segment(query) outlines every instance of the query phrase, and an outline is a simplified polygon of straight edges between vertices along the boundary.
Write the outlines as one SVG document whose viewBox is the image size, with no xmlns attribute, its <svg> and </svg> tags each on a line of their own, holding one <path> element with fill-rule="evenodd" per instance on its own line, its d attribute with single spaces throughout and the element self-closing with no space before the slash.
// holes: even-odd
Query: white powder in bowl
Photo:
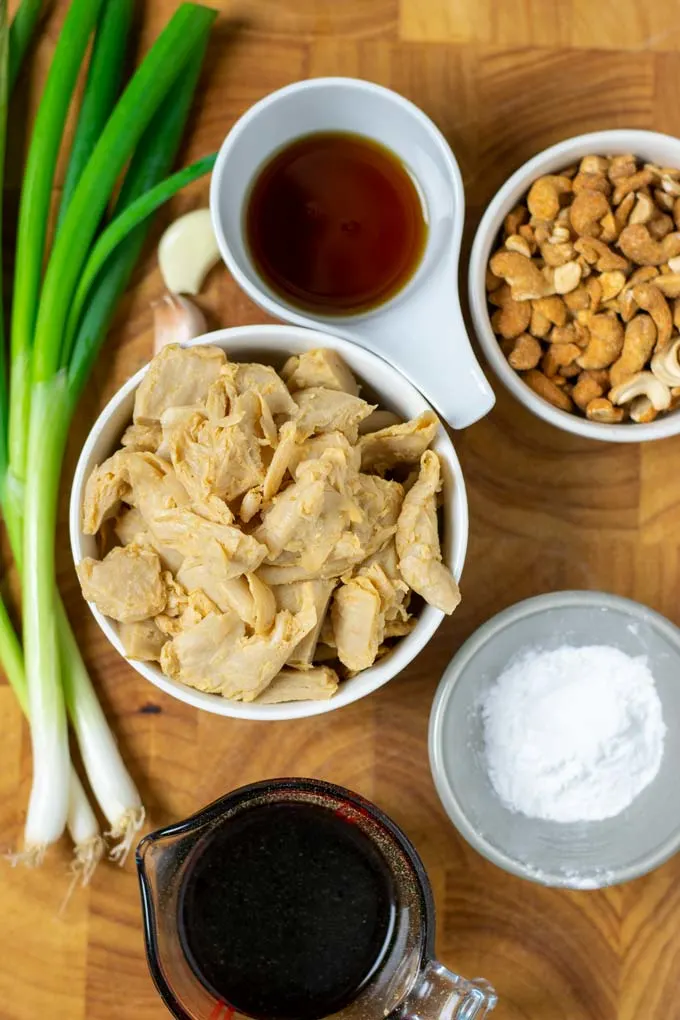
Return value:
<svg viewBox="0 0 680 1020">
<path fill-rule="evenodd" d="M 613 817 L 623 811 L 655 777 L 661 764 L 666 729 L 654 680 L 645 658 L 634 658 L 611 646 L 562 647 L 549 651 L 532 649 L 506 668 L 486 696 L 482 707 L 488 772 L 495 791 L 508 808 L 534 818 L 563 822 L 595 821 Z"/>
</svg>

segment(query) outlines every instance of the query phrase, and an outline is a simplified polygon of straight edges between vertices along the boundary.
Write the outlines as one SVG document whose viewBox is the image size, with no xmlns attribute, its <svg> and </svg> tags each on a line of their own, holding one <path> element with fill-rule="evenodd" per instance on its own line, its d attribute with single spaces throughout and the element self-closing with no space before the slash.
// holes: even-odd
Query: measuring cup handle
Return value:
<svg viewBox="0 0 680 1020">
<path fill-rule="evenodd" d="M 491 1012 L 497 1003 L 497 998 L 491 985 L 482 979 L 468 981 L 450 971 L 437 961 L 430 961 L 425 967 L 411 992 L 389 1020 L 481 1020 Z"/>
</svg>

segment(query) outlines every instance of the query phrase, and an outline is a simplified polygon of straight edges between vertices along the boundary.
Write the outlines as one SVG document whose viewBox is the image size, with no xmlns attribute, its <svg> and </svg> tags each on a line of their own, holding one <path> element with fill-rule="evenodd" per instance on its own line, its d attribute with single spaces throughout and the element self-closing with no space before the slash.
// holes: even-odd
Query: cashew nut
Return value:
<svg viewBox="0 0 680 1020">
<path fill-rule="evenodd" d="M 559 295 L 564 295 L 574 290 L 580 282 L 582 274 L 582 268 L 575 260 L 555 268 L 552 274 L 552 281 L 555 292 Z"/>
<path fill-rule="evenodd" d="M 570 412 L 573 408 L 573 404 L 568 394 L 564 393 L 561 388 L 541 372 L 535 369 L 525 373 L 522 377 L 529 387 L 538 395 L 559 409 Z"/>
<path fill-rule="evenodd" d="M 653 182 L 653 174 L 648 170 L 642 170 L 634 173 L 627 177 L 618 179 L 613 194 L 612 201 L 615 206 L 619 204 L 625 196 L 631 192 L 635 192 L 648 185 Z"/>
<path fill-rule="evenodd" d="M 650 367 L 653 374 L 664 383 L 670 387 L 680 387 L 680 336 L 669 344 L 659 349 L 652 358 Z"/>
<path fill-rule="evenodd" d="M 635 193 L 629 193 L 615 209 L 614 214 L 617 229 L 617 233 L 620 233 L 627 223 L 635 202 Z"/>
<path fill-rule="evenodd" d="M 504 220 L 504 231 L 506 236 L 516 234 L 521 226 L 526 223 L 529 217 L 528 211 L 525 206 L 521 205 L 511 210 L 506 216 Z"/>
<path fill-rule="evenodd" d="M 615 270 L 627 271 L 629 267 L 628 261 L 614 252 L 605 244 L 601 240 L 593 238 L 579 238 L 574 244 L 574 249 L 580 253 L 590 265 L 594 265 L 600 272 Z"/>
<path fill-rule="evenodd" d="M 603 397 L 599 397 L 590 401 L 587 405 L 585 411 L 587 418 L 592 421 L 610 424 L 618 424 L 623 420 L 624 412 L 622 408 L 615 408 L 609 400 Z"/>
<path fill-rule="evenodd" d="M 608 175 L 610 180 L 616 184 L 620 180 L 630 177 L 637 172 L 637 164 L 636 157 L 630 153 L 623 155 L 618 155 L 611 158 L 608 169 Z"/>
<path fill-rule="evenodd" d="M 506 339 L 511 339 L 516 337 L 527 330 L 531 316 L 531 304 L 527 301 L 516 301 L 510 296 L 491 317 L 491 326 L 495 333 Z M 496 292 L 489 297 L 495 297 Z"/>
<path fill-rule="evenodd" d="M 670 405 L 671 399 L 670 388 L 650 371 L 641 371 L 613 388 L 609 391 L 609 398 L 612 403 L 619 406 L 631 402 L 635 397 L 646 396 L 657 411 L 667 410 Z"/>
<path fill-rule="evenodd" d="M 647 266 L 651 265 L 660 266 L 671 258 L 680 255 L 680 232 L 670 233 L 661 240 L 655 240 L 650 233 L 647 226 L 640 224 L 635 224 L 624 227 L 618 240 L 618 246 L 627 258 L 639 265 Z"/>
<path fill-rule="evenodd" d="M 657 331 L 654 323 L 649 315 L 642 313 L 636 315 L 626 326 L 623 346 L 620 357 L 610 368 L 611 386 L 617 386 L 643 369 L 651 356 L 656 341 Z"/>
<path fill-rule="evenodd" d="M 671 216 L 661 212 L 657 212 L 655 216 L 648 222 L 647 227 L 652 237 L 656 240 L 661 240 L 674 230 L 674 222 Z"/>
<path fill-rule="evenodd" d="M 549 319 L 533 305 L 532 309 L 529 328 L 529 331 L 533 336 L 541 339 L 546 337 L 550 330 L 552 325 Z"/>
<path fill-rule="evenodd" d="M 578 379 L 573 388 L 571 396 L 575 404 L 585 413 L 588 404 L 592 401 L 602 396 L 604 392 L 603 387 L 587 372 L 582 371 L 579 375 Z"/>
<path fill-rule="evenodd" d="M 642 193 L 637 196 L 636 203 L 628 219 L 628 224 L 647 224 L 657 212 L 657 208 L 651 197 L 647 193 Z"/>
<path fill-rule="evenodd" d="M 593 315 L 589 323 L 590 339 L 588 345 L 577 360 L 578 365 L 584 369 L 601 369 L 609 367 L 620 355 L 624 339 L 624 333 L 623 328 L 618 318 L 608 314 Z"/>
<path fill-rule="evenodd" d="M 657 288 L 666 298 L 676 298 L 680 297 L 680 272 L 672 272 L 665 274 L 661 274 L 654 278 L 651 285 Z"/>
<path fill-rule="evenodd" d="M 579 168 L 579 172 L 585 174 L 594 174 L 603 175 L 607 174 L 609 168 L 610 162 L 608 158 L 597 155 L 586 155 L 581 161 Z"/>
<path fill-rule="evenodd" d="M 675 273 L 680 273 L 680 256 L 676 256 L 668 261 L 667 265 L 670 272 Z"/>
<path fill-rule="evenodd" d="M 652 403 L 647 396 L 640 396 L 635 398 L 630 402 L 629 409 L 629 413 L 631 420 L 637 423 L 648 423 L 654 421 L 658 414 Z"/>
<path fill-rule="evenodd" d="M 536 253 L 537 245 L 534 228 L 528 224 L 524 224 L 519 227 L 518 234 L 527 241 L 532 255 Z"/>
<path fill-rule="evenodd" d="M 488 293 L 495 291 L 503 285 L 503 281 L 501 278 L 497 277 L 487 268 L 485 276 L 485 286 Z"/>
<path fill-rule="evenodd" d="M 602 229 L 599 222 L 610 210 L 609 202 L 603 192 L 590 190 L 583 190 L 575 196 L 570 208 L 570 217 L 571 225 L 579 236 L 599 237 Z"/>
<path fill-rule="evenodd" d="M 557 326 L 563 326 L 567 320 L 567 307 L 563 298 L 556 295 L 552 295 L 537 299 L 533 303 L 533 308 L 542 314 L 553 324 Z"/>
<path fill-rule="evenodd" d="M 601 301 L 608 301 L 617 296 L 625 286 L 626 278 L 623 272 L 619 270 L 605 272 L 601 274 L 597 282 L 599 283 L 601 291 Z"/>
<path fill-rule="evenodd" d="M 527 239 L 519 234 L 512 234 L 507 237 L 505 241 L 505 246 L 506 250 L 519 253 L 529 259 L 532 255 L 531 247 Z"/>
<path fill-rule="evenodd" d="M 555 326 L 545 339 L 550 343 L 554 345 L 576 344 L 577 340 L 576 323 L 572 322 L 561 327 Z"/>
<path fill-rule="evenodd" d="M 574 259 L 574 249 L 569 241 L 556 243 L 551 240 L 540 245 L 540 250 L 541 254 L 547 266 L 554 267 L 561 266 Z"/>
<path fill-rule="evenodd" d="M 658 287 L 657 281 L 661 277 L 656 277 L 653 282 L 635 285 L 632 292 L 634 301 L 638 307 L 650 313 L 656 327 L 657 333 L 656 346 L 661 349 L 670 339 L 673 325 L 671 312 L 668 303 Z"/>
<path fill-rule="evenodd" d="M 570 193 L 572 189 L 571 180 L 564 176 L 546 175 L 535 181 L 530 188 L 527 199 L 527 206 L 532 216 L 547 220 L 554 220 L 559 212 L 562 196 Z"/>
<path fill-rule="evenodd" d="M 585 190 L 596 191 L 600 192 L 607 196 L 611 193 L 611 184 L 606 176 L 606 173 L 600 172 L 585 172 L 581 169 L 572 182 L 572 188 L 575 195 Z"/>
<path fill-rule="evenodd" d="M 545 279 L 540 270 L 530 258 L 516 252 L 500 251 L 493 256 L 490 261 L 490 267 L 493 274 L 503 278 L 510 286 L 513 299 L 517 301 L 528 300 L 544 296 L 548 291 Z"/>
<path fill-rule="evenodd" d="M 561 369 L 572 366 L 576 359 L 581 353 L 581 348 L 575 344 L 571 343 L 565 344 L 551 344 L 541 361 L 541 368 L 545 375 L 550 378 L 558 374 Z M 575 374 L 579 373 L 580 369 L 576 366 Z M 536 367 L 532 365 L 526 367 Z"/>
<path fill-rule="evenodd" d="M 600 238 L 607 244 L 614 242 L 618 237 L 620 230 L 613 214 L 610 210 L 600 221 L 600 225 L 601 231 Z"/>
<path fill-rule="evenodd" d="M 512 348 L 506 356 L 511 367 L 517 371 L 523 371 L 536 368 L 541 358 L 542 352 L 541 346 L 538 340 L 526 333 L 522 333 L 518 337 L 514 339 Z"/>
</svg>

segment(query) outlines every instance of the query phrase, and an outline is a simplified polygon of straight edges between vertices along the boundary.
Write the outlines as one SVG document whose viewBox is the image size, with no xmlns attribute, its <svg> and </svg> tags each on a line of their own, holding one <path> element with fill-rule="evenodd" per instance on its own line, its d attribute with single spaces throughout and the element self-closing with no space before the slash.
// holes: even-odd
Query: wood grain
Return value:
<svg viewBox="0 0 680 1020">
<path fill-rule="evenodd" d="M 470 492 L 471 532 L 462 606 L 412 667 L 367 701 L 320 719 L 273 725 L 232 721 L 201 714 L 163 695 L 126 666 L 103 639 L 80 596 L 68 556 L 65 514 L 59 529 L 60 579 L 70 614 L 98 689 L 155 826 L 180 818 L 240 783 L 286 774 L 313 775 L 345 784 L 376 800 L 412 837 L 430 871 L 439 911 L 437 950 L 448 966 L 492 979 L 500 995 L 497 1020 L 680 1020 L 676 978 L 680 961 L 680 860 L 626 887 L 601 892 L 569 893 L 542 889 L 506 875 L 475 854 L 455 833 L 439 804 L 429 773 L 426 743 L 429 706 L 443 668 L 463 640 L 490 615 L 524 597 L 564 587 L 603 589 L 642 600 L 680 624 L 678 515 L 680 439 L 622 448 L 567 437 L 532 417 L 501 391 L 492 416 L 455 438 Z M 266 92 L 301 77 L 326 74 L 359 75 L 392 86 L 422 106 L 444 130 L 461 163 L 468 201 L 467 239 L 495 189 L 519 163 L 548 144 L 579 131 L 625 125 L 680 132 L 680 11 L 665 0 L 238 0 L 223 8 L 183 158 L 188 160 L 218 146 L 234 119 Z M 67 884 L 67 848 L 58 848 L 40 872 L 0 867 L 0 1020 L 161 1020 L 166 1014 L 146 973 L 135 870 L 105 866 L 58 917 Z M 121 308 L 70 437 L 69 470 L 98 408 L 150 354 L 150 304 L 162 288 L 151 247 Z M 0 822 L 3 845 L 11 848 L 20 838 L 30 778 L 30 740 L 8 686 L 0 686 Z M 214 273 L 201 300 L 212 326 L 263 321 L 222 269 Z M 30 79 L 21 80 L 18 125 L 34 107 L 65 8 L 65 0 L 56 0 Z M 143 49 L 176 6 L 176 0 L 140 1 Z M 158 217 L 154 236 L 173 215 L 206 199 L 207 185 L 202 181 Z M 10 156 L 11 178 L 17 181 L 21 140 L 17 133 Z"/>
</svg>

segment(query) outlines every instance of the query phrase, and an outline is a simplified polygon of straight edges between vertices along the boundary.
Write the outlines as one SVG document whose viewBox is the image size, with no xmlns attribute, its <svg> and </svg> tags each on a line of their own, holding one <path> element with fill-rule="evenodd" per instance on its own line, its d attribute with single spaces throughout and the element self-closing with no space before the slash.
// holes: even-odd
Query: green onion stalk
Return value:
<svg viewBox="0 0 680 1020">
<path fill-rule="evenodd" d="M 78 396 L 101 345 L 116 302 L 127 281 L 143 243 L 144 225 L 158 204 L 211 165 L 210 159 L 180 174 L 142 201 L 140 197 L 160 183 L 175 156 L 215 12 L 192 4 L 181 5 L 143 61 L 92 144 L 93 132 L 82 132 L 88 143 L 76 149 L 79 166 L 73 173 L 66 204 L 42 279 L 45 239 L 44 221 L 37 215 L 51 189 L 58 145 L 44 134 L 61 135 L 78 68 L 91 32 L 101 15 L 103 25 L 115 6 L 129 6 L 126 1 L 73 0 L 60 36 L 38 115 L 28 157 L 20 211 L 12 327 L 8 473 L 10 497 L 4 501 L 8 528 L 15 541 L 23 529 L 23 607 L 26 677 L 34 759 L 34 775 L 25 832 L 25 857 L 39 861 L 44 849 L 61 836 L 69 811 L 69 758 L 66 719 L 67 704 L 93 791 L 121 843 L 116 852 L 123 857 L 144 816 L 141 802 L 119 756 L 56 592 L 54 550 L 59 475 L 69 423 Z M 104 247 L 96 248 L 95 239 L 121 172 L 129 161 L 112 225 L 103 235 Z M 81 288 L 77 314 L 72 311 L 80 277 L 94 255 L 96 266 L 85 293 Z M 100 48 L 95 41 L 92 60 L 117 65 L 102 36 Z M 168 116 L 168 126 L 151 137 L 150 132 L 162 109 Z M 101 115 L 101 106 L 90 96 L 88 116 Z"/>
</svg>

